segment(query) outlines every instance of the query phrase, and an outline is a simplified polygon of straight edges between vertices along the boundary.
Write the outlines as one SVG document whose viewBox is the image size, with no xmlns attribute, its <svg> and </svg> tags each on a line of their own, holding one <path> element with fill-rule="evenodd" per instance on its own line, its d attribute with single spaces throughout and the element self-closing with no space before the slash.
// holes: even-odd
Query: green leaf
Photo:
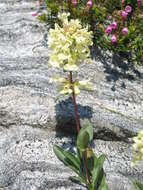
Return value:
<svg viewBox="0 0 143 190">
<path fill-rule="evenodd" d="M 77 148 L 77 157 L 79 161 L 80 163 L 82 159 L 82 153 L 78 147 Z"/>
<path fill-rule="evenodd" d="M 45 22 L 47 21 L 47 17 L 45 13 L 41 14 L 43 15 L 38 16 L 39 21 L 44 22 Z"/>
<path fill-rule="evenodd" d="M 105 159 L 105 155 L 101 155 L 98 159 L 96 165 L 97 166 L 93 169 L 92 176 L 92 187 L 93 185 L 94 189 L 98 189 L 98 188 L 100 185 L 102 181 L 103 175 L 104 177 L 103 164 Z"/>
<path fill-rule="evenodd" d="M 134 180 L 133 183 L 136 189 L 139 190 L 143 190 L 143 184 L 142 184 L 136 180 Z"/>
<path fill-rule="evenodd" d="M 97 158 L 94 153 L 92 149 L 90 148 L 89 147 L 86 151 L 86 156 L 87 154 L 86 158 L 87 156 L 86 160 L 87 158 L 87 165 L 91 173 L 92 173 L 95 166 L 96 166 Z"/>
<path fill-rule="evenodd" d="M 87 160 L 87 164 L 89 171 L 91 171 L 92 172 L 94 168 L 94 157 L 92 155 L 92 157 L 85 159 Z"/>
<path fill-rule="evenodd" d="M 88 132 L 85 130 L 81 130 L 78 136 L 77 141 L 77 147 L 82 151 L 83 151 L 88 147 L 90 140 L 90 138 Z"/>
<path fill-rule="evenodd" d="M 91 124 L 88 120 L 85 120 L 85 121 L 82 128 L 81 129 L 82 132 L 83 130 L 87 132 L 88 132 L 89 136 L 89 138 L 90 142 L 93 138 L 94 132 L 93 128 Z"/>
<path fill-rule="evenodd" d="M 98 190 L 108 190 L 108 187 L 105 181 L 105 177 L 104 174 L 101 182 L 101 185 L 100 185 Z"/>
<path fill-rule="evenodd" d="M 59 160 L 63 162 L 63 163 L 74 171 L 78 174 L 79 174 L 80 168 L 80 164 L 78 158 L 77 158 L 71 153 L 64 150 L 56 145 L 54 145 L 53 149 L 55 154 L 58 158 Z"/>
<path fill-rule="evenodd" d="M 72 180 L 70 181 L 72 181 L 78 184 L 86 184 L 86 180 L 81 177 L 73 176 L 69 178 Z"/>
<path fill-rule="evenodd" d="M 67 161 L 72 163 L 79 171 L 80 168 L 80 164 L 77 158 L 78 157 L 75 157 L 72 153 L 65 151 L 64 153 L 66 157 L 66 159 Z"/>
<path fill-rule="evenodd" d="M 78 147 L 77 150 L 77 157 L 80 164 L 80 173 L 79 171 L 80 175 L 80 176 L 84 177 L 83 176 L 85 177 L 85 181 L 86 181 L 86 177 L 84 167 L 83 157 L 83 153 Z"/>
</svg>

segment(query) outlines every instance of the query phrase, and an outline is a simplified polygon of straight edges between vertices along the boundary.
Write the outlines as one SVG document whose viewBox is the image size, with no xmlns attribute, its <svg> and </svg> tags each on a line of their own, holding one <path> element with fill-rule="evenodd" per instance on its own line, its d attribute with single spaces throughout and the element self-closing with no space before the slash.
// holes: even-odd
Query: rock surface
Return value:
<svg viewBox="0 0 143 190">
<path fill-rule="evenodd" d="M 49 80 L 55 72 L 60 73 L 48 67 L 48 49 L 46 45 L 47 28 L 44 24 L 40 24 L 32 14 L 38 8 L 38 4 L 33 0 L 1 0 L 0 3 L 0 153 L 1 157 L 0 162 L 0 190 L 28 190 L 65 189 L 85 189 L 70 182 L 69 177 L 72 173 L 59 162 L 53 153 L 52 148 L 53 144 L 57 143 L 68 149 L 74 150 L 75 138 L 71 134 L 74 130 L 75 124 L 71 99 L 65 99 L 63 98 L 56 102 L 56 86 L 49 84 Z M 95 54 L 94 63 L 89 66 L 84 66 L 80 68 L 79 78 L 91 78 L 94 83 L 94 92 L 90 93 L 86 92 L 82 92 L 78 99 L 78 109 L 81 121 L 85 118 L 90 119 L 95 129 L 95 152 L 99 154 L 103 153 L 107 154 L 107 159 L 105 163 L 105 169 L 109 186 L 111 190 L 132 190 L 134 189 L 128 179 L 128 175 L 143 180 L 143 165 L 133 170 L 131 167 L 131 143 L 130 139 L 138 130 L 143 129 L 143 67 L 136 68 L 128 65 L 117 57 L 109 55 L 103 55 L 101 51 L 96 50 Z"/>
</svg>

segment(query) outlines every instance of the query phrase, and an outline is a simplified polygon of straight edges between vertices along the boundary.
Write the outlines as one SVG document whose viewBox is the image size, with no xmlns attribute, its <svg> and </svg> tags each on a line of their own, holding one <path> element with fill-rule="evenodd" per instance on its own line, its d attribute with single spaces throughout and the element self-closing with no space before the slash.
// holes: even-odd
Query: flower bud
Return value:
<svg viewBox="0 0 143 190">
<path fill-rule="evenodd" d="M 142 6 L 141 5 L 141 0 L 137 0 L 138 7 Z"/>
<path fill-rule="evenodd" d="M 77 4 L 77 0 L 72 0 L 72 5 L 75 7 Z"/>
<path fill-rule="evenodd" d="M 117 39 L 116 35 L 113 35 L 111 38 L 111 42 L 114 43 L 118 42 L 117 41 Z"/>
<path fill-rule="evenodd" d="M 93 3 L 92 4 L 92 0 L 90 0 L 87 2 L 87 6 L 90 8 L 91 8 Z"/>
<path fill-rule="evenodd" d="M 116 30 L 117 28 L 117 22 L 113 21 L 115 22 L 111 23 L 111 25 L 109 25 L 113 28 L 112 29 Z"/>
<path fill-rule="evenodd" d="M 124 1 L 126 0 L 121 0 L 121 3 L 124 4 Z"/>
<path fill-rule="evenodd" d="M 124 20 L 125 20 L 128 14 L 126 11 L 122 11 L 121 13 L 123 21 Z"/>
<path fill-rule="evenodd" d="M 106 34 L 107 32 L 108 36 L 112 31 L 112 27 L 110 26 L 108 26 L 105 31 Z"/>
<path fill-rule="evenodd" d="M 128 36 L 128 28 L 124 27 L 122 30 L 122 34 L 126 36 L 127 34 Z"/>
<path fill-rule="evenodd" d="M 33 12 L 32 15 L 32 16 L 36 17 L 34 16 L 38 16 L 38 13 L 37 12 Z"/>
</svg>

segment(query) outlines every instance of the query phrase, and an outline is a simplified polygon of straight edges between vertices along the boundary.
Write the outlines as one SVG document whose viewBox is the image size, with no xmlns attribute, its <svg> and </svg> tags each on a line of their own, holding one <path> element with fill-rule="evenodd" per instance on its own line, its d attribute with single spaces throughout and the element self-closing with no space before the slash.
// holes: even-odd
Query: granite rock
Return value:
<svg viewBox="0 0 143 190">
<path fill-rule="evenodd" d="M 71 171 L 59 162 L 53 153 L 52 147 L 55 143 L 73 151 L 75 150 L 75 126 L 72 102 L 71 98 L 66 98 L 62 97 L 56 101 L 57 96 L 56 89 L 56 85 L 50 84 L 48 80 L 56 74 L 63 74 L 62 71 L 54 70 L 48 66 L 48 62 L 49 50 L 47 46 L 47 42 L 48 26 L 41 23 L 31 14 L 38 9 L 38 3 L 33 0 L 1 0 L 0 3 L 0 153 L 1 157 L 0 162 L 0 190 L 20 190 L 73 189 L 85 189 L 73 183 L 69 180 L 69 176 L 73 175 Z M 90 93 L 83 91 L 77 99 L 79 115 L 82 124 L 87 117 L 92 123 L 95 131 L 95 139 L 93 145 L 95 151 L 98 155 L 102 153 L 107 154 L 107 159 L 105 163 L 105 170 L 109 186 L 111 190 L 133 190 L 134 188 L 128 178 L 130 176 L 138 179 L 143 180 L 143 165 L 136 168 L 130 168 L 132 155 L 131 148 L 131 137 L 135 135 L 140 129 L 143 129 L 143 70 L 142 66 L 135 67 L 131 64 L 129 65 L 120 58 L 109 53 L 105 53 L 96 48 L 92 53 L 93 57 L 93 64 L 80 67 L 79 75 L 74 76 L 80 78 L 91 78 L 94 85 L 94 91 Z"/>
</svg>

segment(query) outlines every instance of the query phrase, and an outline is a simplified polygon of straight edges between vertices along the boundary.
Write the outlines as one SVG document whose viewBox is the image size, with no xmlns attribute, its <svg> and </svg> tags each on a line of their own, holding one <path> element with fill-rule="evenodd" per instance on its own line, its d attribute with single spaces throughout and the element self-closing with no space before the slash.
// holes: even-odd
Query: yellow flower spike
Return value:
<svg viewBox="0 0 143 190">
<path fill-rule="evenodd" d="M 89 46 L 93 45 L 92 44 L 92 32 L 88 32 L 88 27 L 83 28 L 78 19 L 73 20 L 75 19 L 68 20 L 69 13 L 59 13 L 58 18 L 62 21 L 62 25 L 55 24 L 55 28 L 49 30 L 48 42 L 49 50 L 50 48 L 50 53 L 49 64 L 54 67 L 61 68 L 65 71 L 71 72 L 79 70 L 78 69 L 80 64 L 84 63 L 83 62 L 87 63 L 91 62 L 90 55 L 90 51 Z M 89 80 L 81 81 L 74 81 L 73 80 L 72 85 L 70 80 L 66 78 L 63 78 L 57 77 L 50 81 L 54 82 L 58 82 L 59 84 L 59 93 L 62 94 L 70 94 L 74 91 L 74 92 L 77 96 L 80 92 L 80 89 L 91 90 L 93 90 L 93 86 L 91 82 Z"/>
<path fill-rule="evenodd" d="M 136 165 L 138 162 L 143 160 L 143 131 L 140 131 L 137 136 L 133 138 L 134 143 L 132 147 L 133 148 L 133 152 L 134 156 L 133 157 L 133 161 L 132 165 Z"/>
<path fill-rule="evenodd" d="M 88 31 L 88 28 L 82 28 L 82 27 L 79 20 L 78 19 L 74 20 L 72 18 L 69 22 L 68 19 L 69 13 L 59 13 L 58 18 L 62 21 L 63 25 L 61 27 L 57 24 L 55 24 L 55 29 L 50 29 L 48 39 L 48 45 L 51 51 L 50 59 L 49 61 L 50 65 L 54 66 L 55 67 L 62 68 L 66 71 L 77 71 L 80 64 L 84 62 L 89 62 L 90 52 L 89 48 L 92 44 L 92 33 Z"/>
</svg>

